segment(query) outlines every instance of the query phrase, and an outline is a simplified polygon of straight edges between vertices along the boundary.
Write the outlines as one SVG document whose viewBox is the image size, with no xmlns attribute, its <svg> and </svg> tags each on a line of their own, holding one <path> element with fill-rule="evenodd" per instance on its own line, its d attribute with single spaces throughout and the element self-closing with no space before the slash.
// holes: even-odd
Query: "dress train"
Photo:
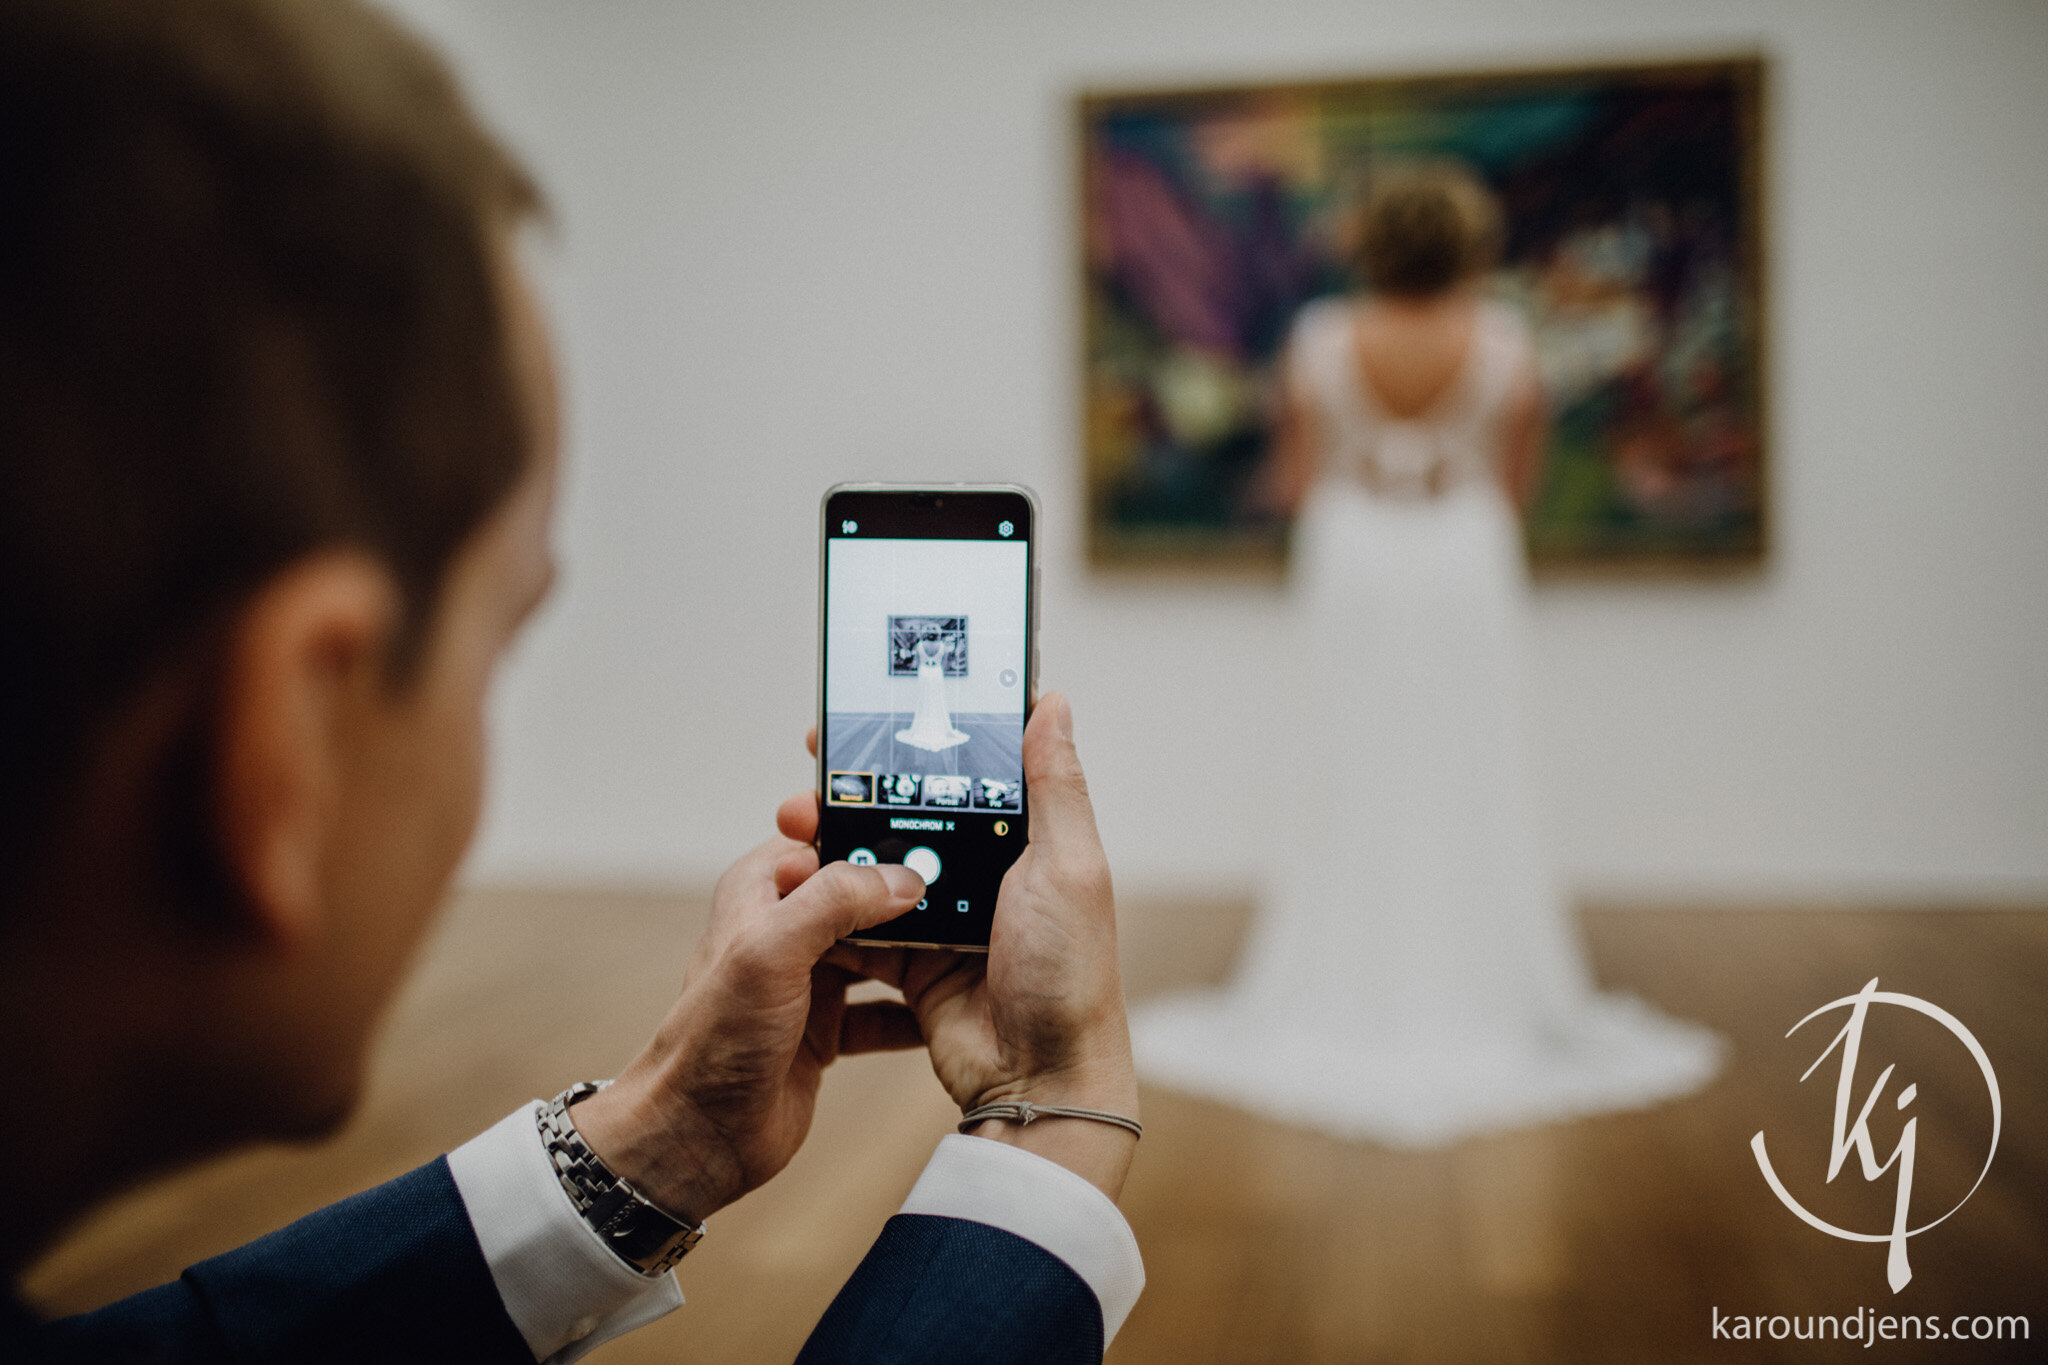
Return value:
<svg viewBox="0 0 2048 1365">
<path fill-rule="evenodd" d="M 1633 997 L 1595 990 L 1563 896 L 1539 850 L 1519 697 L 1525 581 L 1514 518 L 1495 485 L 1478 481 L 1436 498 L 1385 498 L 1336 477 L 1314 491 L 1297 526 L 1295 597 L 1303 643 L 1293 681 L 1299 765 L 1279 854 L 1237 971 L 1228 985 L 1147 1002 L 1133 1011 L 1133 1041 L 1142 1078 L 1345 1137 L 1409 1147 L 1440 1146 L 1472 1133 L 1648 1104 L 1698 1089 L 1717 1072 L 1723 1045 L 1712 1032 L 1668 1017 Z"/>
</svg>

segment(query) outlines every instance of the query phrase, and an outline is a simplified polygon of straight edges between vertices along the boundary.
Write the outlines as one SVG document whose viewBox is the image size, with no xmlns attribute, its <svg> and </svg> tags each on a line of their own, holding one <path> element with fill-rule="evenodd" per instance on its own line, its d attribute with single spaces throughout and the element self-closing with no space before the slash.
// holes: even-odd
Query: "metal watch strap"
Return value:
<svg viewBox="0 0 2048 1365">
<path fill-rule="evenodd" d="M 652 1277 L 667 1272 L 704 1237 L 704 1223 L 680 1219 L 656 1206 L 607 1168 L 580 1136 L 569 1113 L 570 1107 L 610 1083 L 585 1081 L 569 1087 L 541 1107 L 536 1117 L 539 1134 L 550 1161 L 573 1205 L 613 1253 L 639 1273 Z"/>
</svg>

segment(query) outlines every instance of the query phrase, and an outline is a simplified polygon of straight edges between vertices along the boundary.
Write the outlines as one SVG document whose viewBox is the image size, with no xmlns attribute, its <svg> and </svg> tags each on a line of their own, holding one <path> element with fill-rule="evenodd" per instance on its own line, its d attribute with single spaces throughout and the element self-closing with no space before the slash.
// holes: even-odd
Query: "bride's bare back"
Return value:
<svg viewBox="0 0 2048 1365">
<path fill-rule="evenodd" d="M 1354 324 L 1360 383 L 1389 417 L 1404 421 L 1425 417 L 1448 392 L 1465 368 L 1476 324 L 1476 307 L 1463 290 L 1431 299 L 1370 300 L 1357 307 Z"/>
<path fill-rule="evenodd" d="M 1426 297 L 1365 298 L 1346 305 L 1349 335 L 1344 339 L 1355 368 L 1351 381 L 1385 420 L 1429 423 L 1450 405 L 1466 377 L 1479 333 L 1481 306 L 1468 287 L 1457 287 Z M 1519 506 L 1526 506 L 1534 491 L 1540 464 L 1545 424 L 1544 404 L 1535 370 L 1524 359 L 1499 406 L 1497 421 L 1487 440 L 1489 463 L 1507 495 Z M 1286 366 L 1290 378 L 1275 449 L 1277 501 L 1291 512 L 1321 474 L 1332 443 L 1314 396 L 1300 390 L 1296 365 Z"/>
</svg>

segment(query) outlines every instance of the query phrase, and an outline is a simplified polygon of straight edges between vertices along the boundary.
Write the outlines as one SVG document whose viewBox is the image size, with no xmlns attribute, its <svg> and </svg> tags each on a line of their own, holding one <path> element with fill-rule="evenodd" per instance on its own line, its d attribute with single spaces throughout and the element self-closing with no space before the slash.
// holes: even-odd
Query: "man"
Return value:
<svg viewBox="0 0 2048 1365">
<path fill-rule="evenodd" d="M 557 435 L 547 338 L 511 249 L 539 197 L 522 172 L 474 122 L 439 62 L 357 0 L 11 0 L 0 8 L 0 998 L 1 1075 L 15 1104 L 2 1240 L 14 1275 L 96 1199 L 236 1142 L 327 1133 L 356 1102 L 368 1039 L 472 834 L 481 784 L 483 699 L 498 658 L 548 586 Z M 0 1358 L 196 1361 L 566 1361 L 680 1303 L 670 1267 L 701 1235 L 700 1220 L 778 1173 L 806 1135 L 821 1071 L 838 1053 L 921 1044 L 962 1109 L 1007 1100 L 1136 1115 L 1109 884 L 1062 698 L 1046 697 L 1025 735 L 1033 843 L 1004 884 L 988 959 L 838 947 L 923 895 L 907 869 L 816 866 L 814 795 L 784 804 L 781 833 L 728 871 L 674 1007 L 613 1083 L 529 1105 L 445 1158 L 94 1314 L 46 1324 L 9 1300 L 0 1310 Z M 1115 1203 L 1136 1137 L 1116 1122 L 1058 1118 L 950 1136 L 807 1345 L 803 1360 L 1095 1360 L 1136 1298 L 1143 1270 Z M 864 974 L 901 986 L 906 1002 L 847 1003 L 846 986 Z"/>
</svg>

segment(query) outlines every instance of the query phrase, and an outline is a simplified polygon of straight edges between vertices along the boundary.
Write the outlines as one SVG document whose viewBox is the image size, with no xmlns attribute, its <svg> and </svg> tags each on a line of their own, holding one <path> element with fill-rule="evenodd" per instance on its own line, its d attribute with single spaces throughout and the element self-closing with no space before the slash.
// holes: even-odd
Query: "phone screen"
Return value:
<svg viewBox="0 0 2048 1365">
<path fill-rule="evenodd" d="M 826 498 L 823 545 L 819 851 L 822 862 L 901 863 L 924 875 L 929 890 L 922 906 L 859 936 L 859 941 L 986 948 L 1000 882 L 1027 842 L 1021 739 L 1034 679 L 1034 503 L 1022 489 L 837 489 Z"/>
</svg>

